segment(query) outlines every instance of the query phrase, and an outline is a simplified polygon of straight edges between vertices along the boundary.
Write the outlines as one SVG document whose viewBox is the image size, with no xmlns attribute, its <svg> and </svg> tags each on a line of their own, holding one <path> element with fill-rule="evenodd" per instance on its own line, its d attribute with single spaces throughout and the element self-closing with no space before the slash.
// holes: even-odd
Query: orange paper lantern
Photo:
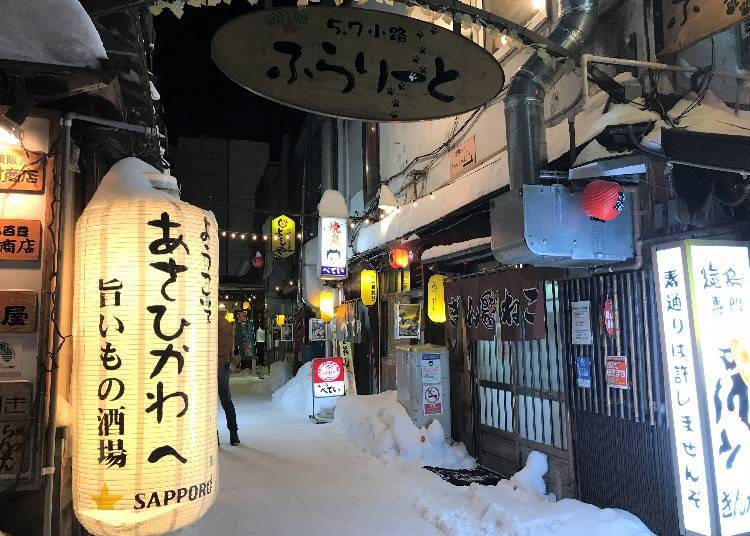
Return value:
<svg viewBox="0 0 750 536">
<path fill-rule="evenodd" d="M 582 203 L 584 212 L 593 219 L 606 222 L 612 220 L 618 216 L 623 208 L 624 200 L 624 190 L 622 186 L 614 182 L 603 180 L 594 180 L 584 187 Z"/>
<path fill-rule="evenodd" d="M 402 269 L 406 268 L 409 264 L 409 253 L 407 249 L 402 247 L 397 247 L 392 249 L 389 256 L 389 263 L 392 268 L 397 269 Z"/>
</svg>

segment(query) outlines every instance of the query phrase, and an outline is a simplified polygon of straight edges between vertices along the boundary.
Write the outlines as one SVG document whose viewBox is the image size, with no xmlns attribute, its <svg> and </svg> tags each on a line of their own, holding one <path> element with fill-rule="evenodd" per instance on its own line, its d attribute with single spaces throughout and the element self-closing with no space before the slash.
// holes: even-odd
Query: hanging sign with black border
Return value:
<svg viewBox="0 0 750 536">
<path fill-rule="evenodd" d="M 252 92 L 289 106 L 330 116 L 373 121 L 408 121 L 432 119 L 456 115 L 479 107 L 496 97 L 504 84 L 504 71 L 491 54 L 468 39 L 433 24 L 396 14 L 359 8 L 310 6 L 304 9 L 286 7 L 263 10 L 239 17 L 222 26 L 212 40 L 212 56 L 218 67 L 231 79 Z"/>
</svg>

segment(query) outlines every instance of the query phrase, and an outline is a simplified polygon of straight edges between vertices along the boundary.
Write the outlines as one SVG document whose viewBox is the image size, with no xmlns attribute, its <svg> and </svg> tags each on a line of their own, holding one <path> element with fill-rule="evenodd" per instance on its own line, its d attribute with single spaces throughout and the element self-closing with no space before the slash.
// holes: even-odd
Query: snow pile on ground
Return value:
<svg viewBox="0 0 750 536">
<path fill-rule="evenodd" d="M 356 445 L 377 457 L 393 457 L 426 465 L 457 469 L 474 467 L 476 461 L 467 454 L 465 447 L 461 444 L 449 446 L 444 438 L 444 431 L 439 421 L 435 420 L 426 429 L 416 427 L 402 405 L 396 401 L 396 391 L 388 391 L 377 395 L 351 395 L 340 399 L 336 408 L 334 423 L 337 429 L 348 439 Z"/>
<path fill-rule="evenodd" d="M 78 0 L 38 0 L 28 1 L 12 0 L 1 2 L 2 7 L 0 21 L 0 57 L 11 60 L 82 67 L 97 67 L 100 59 L 105 59 L 107 56 L 100 37 L 92 21 Z"/>
<path fill-rule="evenodd" d="M 311 415 L 313 410 L 312 381 L 312 362 L 307 362 L 300 368 L 295 377 L 290 380 L 273 393 L 272 397 L 274 401 L 287 409 L 307 415 Z M 316 413 L 324 412 L 335 407 L 337 399 L 335 396 L 330 398 L 320 398 L 315 400 L 315 409 Z"/>
<path fill-rule="evenodd" d="M 495 486 L 471 485 L 457 502 L 455 496 L 422 500 L 417 504 L 423 516 L 448 535 L 475 536 L 540 536 L 544 535 L 567 536 L 578 536 L 585 534 L 616 536 L 651 536 L 652 532 L 634 515 L 620 509 L 604 509 L 572 499 L 555 500 L 554 495 L 546 495 L 543 476 L 547 469 L 546 455 L 533 451 L 529 456 L 526 467 L 507 480 L 502 480 Z"/>
<path fill-rule="evenodd" d="M 270 374 L 262 379 L 251 384 L 250 392 L 254 394 L 261 394 L 270 395 L 286 384 L 290 380 L 291 376 L 288 364 L 284 361 L 278 361 L 271 364 L 270 369 Z"/>
</svg>

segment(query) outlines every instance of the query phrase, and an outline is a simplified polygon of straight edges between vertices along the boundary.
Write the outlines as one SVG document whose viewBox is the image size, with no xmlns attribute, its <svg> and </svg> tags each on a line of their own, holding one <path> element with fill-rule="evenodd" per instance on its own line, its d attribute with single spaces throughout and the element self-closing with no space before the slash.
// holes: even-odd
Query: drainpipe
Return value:
<svg viewBox="0 0 750 536">
<path fill-rule="evenodd" d="M 643 245 L 641 225 L 641 219 L 643 212 L 641 209 L 638 186 L 625 187 L 624 191 L 630 193 L 633 207 L 633 224 L 634 256 L 632 261 L 625 263 L 615 264 L 604 267 L 591 269 L 589 273 L 596 274 L 600 274 L 640 270 L 643 266 Z"/>
<path fill-rule="evenodd" d="M 544 109 L 544 102 L 547 91 L 565 74 L 566 68 L 556 62 L 550 65 L 545 65 L 536 53 L 520 68 L 511 81 L 505 100 L 506 137 L 507 141 L 510 182 L 511 188 L 521 195 L 523 184 L 536 184 L 542 166 L 547 163 L 547 151 Z M 580 54 L 586 40 L 592 33 L 597 21 L 598 7 L 598 0 L 559 0 L 560 21 L 550 36 L 550 40 L 565 48 L 573 56 Z"/>
<path fill-rule="evenodd" d="M 61 157 L 61 186 L 59 206 L 59 221 L 57 227 L 57 253 L 55 269 L 55 287 L 54 320 L 57 328 L 53 330 L 53 340 L 45 368 L 49 371 L 48 414 L 45 435 L 45 453 L 42 471 L 45 481 L 43 536 L 52 536 L 54 485 L 54 471 L 58 378 L 57 372 L 59 351 L 66 343 L 71 345 L 72 323 L 74 239 L 75 216 L 74 196 L 75 186 L 69 163 L 71 143 L 71 128 L 74 120 L 155 136 L 158 134 L 156 129 L 76 113 L 68 111 L 63 118 L 63 149 Z"/>
</svg>

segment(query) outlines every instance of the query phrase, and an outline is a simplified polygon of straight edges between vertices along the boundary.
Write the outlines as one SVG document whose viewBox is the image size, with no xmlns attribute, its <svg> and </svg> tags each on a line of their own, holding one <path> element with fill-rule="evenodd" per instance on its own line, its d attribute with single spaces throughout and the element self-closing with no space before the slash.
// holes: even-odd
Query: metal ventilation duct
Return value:
<svg viewBox="0 0 750 536">
<path fill-rule="evenodd" d="M 512 79 L 505 101 L 506 130 L 511 191 L 495 199 L 492 204 L 491 219 L 492 253 L 502 264 L 531 264 L 539 266 L 582 267 L 624 261 L 633 256 L 632 205 L 630 195 L 626 195 L 625 206 L 620 216 L 611 222 L 603 223 L 590 220 L 581 210 L 580 191 L 558 185 L 550 186 L 537 185 L 541 167 L 547 163 L 547 152 L 544 104 L 546 94 L 566 72 L 566 68 L 557 62 L 546 66 L 539 56 L 534 55 L 519 70 Z M 579 55 L 596 24 L 599 0 L 560 0 L 560 22 L 549 38 L 565 48 L 574 56 Z"/>
</svg>

